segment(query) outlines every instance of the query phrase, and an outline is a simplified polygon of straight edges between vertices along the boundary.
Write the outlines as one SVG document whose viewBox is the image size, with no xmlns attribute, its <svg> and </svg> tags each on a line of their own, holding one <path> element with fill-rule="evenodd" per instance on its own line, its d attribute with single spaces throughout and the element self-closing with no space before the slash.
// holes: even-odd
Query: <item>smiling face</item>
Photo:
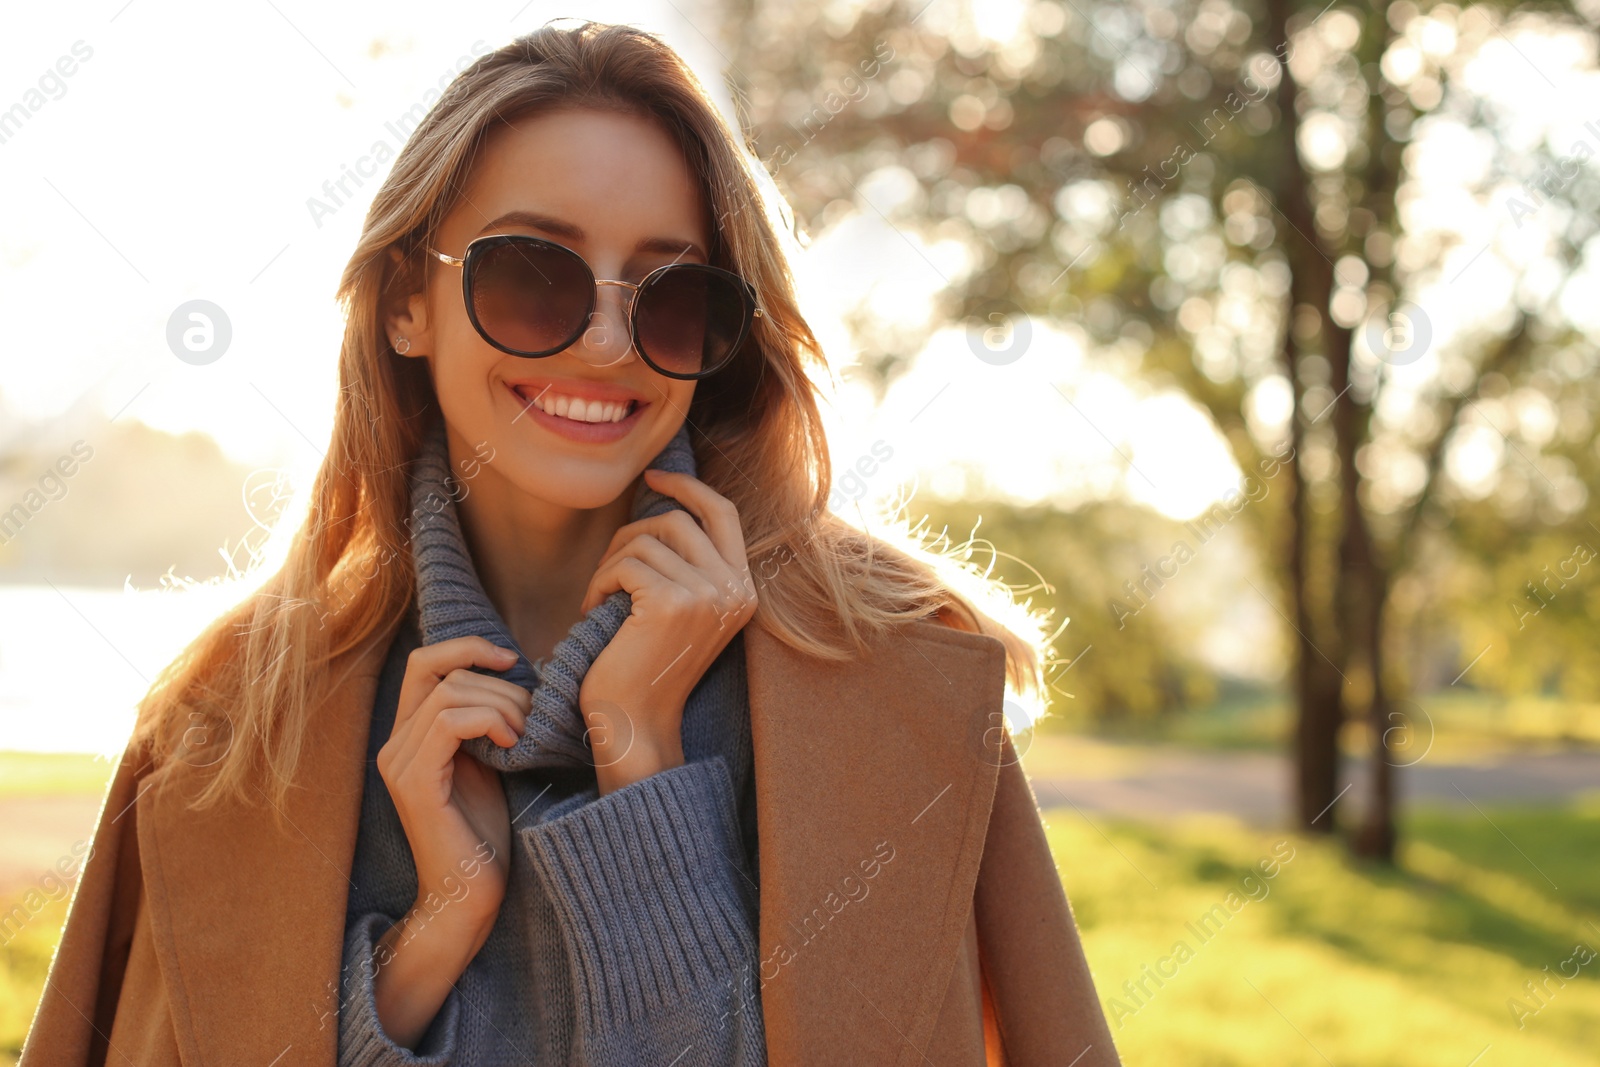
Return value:
<svg viewBox="0 0 1600 1067">
<path fill-rule="evenodd" d="M 428 286 L 388 319 L 389 335 L 411 341 L 407 356 L 426 358 L 448 431 L 452 458 L 471 455 L 482 441 L 494 449 L 493 471 L 524 493 L 558 506 L 588 510 L 616 501 L 679 429 L 687 413 L 696 384 L 656 373 L 631 346 L 627 315 L 632 289 L 601 284 L 590 325 L 571 346 L 541 359 L 510 355 L 491 346 L 473 327 L 463 297 L 462 269 L 431 258 Z M 485 139 L 460 202 L 445 219 L 431 246 L 451 257 L 464 258 L 469 241 L 488 234 L 526 234 L 554 241 L 580 254 L 598 278 L 638 283 L 653 269 L 674 262 L 706 264 L 710 225 L 701 189 L 676 142 L 659 124 L 640 117 L 585 108 L 548 112 L 502 127 Z"/>
</svg>

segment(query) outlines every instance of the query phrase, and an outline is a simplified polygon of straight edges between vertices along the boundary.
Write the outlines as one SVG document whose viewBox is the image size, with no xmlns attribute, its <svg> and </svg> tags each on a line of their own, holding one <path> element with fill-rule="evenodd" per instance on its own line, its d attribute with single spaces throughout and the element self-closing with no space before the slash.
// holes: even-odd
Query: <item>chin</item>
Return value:
<svg viewBox="0 0 1600 1067">
<path fill-rule="evenodd" d="M 592 510 L 610 505 L 629 489 L 640 471 L 620 469 L 616 464 L 557 462 L 547 464 L 537 456 L 532 460 L 533 470 L 520 470 L 512 480 L 517 490 L 535 498 L 560 507 L 582 510 Z"/>
</svg>

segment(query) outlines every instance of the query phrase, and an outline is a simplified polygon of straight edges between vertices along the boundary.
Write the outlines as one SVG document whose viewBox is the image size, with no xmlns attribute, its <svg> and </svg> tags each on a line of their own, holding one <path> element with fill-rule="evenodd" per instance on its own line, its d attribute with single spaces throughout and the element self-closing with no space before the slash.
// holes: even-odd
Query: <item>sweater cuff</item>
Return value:
<svg viewBox="0 0 1600 1067">
<path fill-rule="evenodd" d="M 448 1067 L 454 1057 L 460 994 L 452 989 L 415 1051 L 399 1046 L 385 1032 L 377 1015 L 373 981 L 376 970 L 376 944 L 396 920 L 377 911 L 362 916 L 349 925 L 344 952 L 345 965 L 341 980 L 341 1009 L 339 1013 L 338 1067 Z"/>
<path fill-rule="evenodd" d="M 591 1034 L 604 1033 L 664 1011 L 682 1011 L 686 1004 L 715 1005 L 746 984 L 758 951 L 753 933 L 754 896 L 744 870 L 731 776 L 721 755 L 656 773 L 519 833 L 559 915 L 570 957 L 581 1027 Z"/>
</svg>

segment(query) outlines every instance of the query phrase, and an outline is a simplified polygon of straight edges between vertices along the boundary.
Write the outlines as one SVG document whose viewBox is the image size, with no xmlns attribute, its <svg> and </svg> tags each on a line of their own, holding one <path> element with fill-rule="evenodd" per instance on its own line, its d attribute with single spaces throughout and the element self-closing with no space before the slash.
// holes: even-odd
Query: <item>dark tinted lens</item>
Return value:
<svg viewBox="0 0 1600 1067">
<path fill-rule="evenodd" d="M 521 352 L 544 352 L 562 347 L 582 329 L 594 285 L 581 260 L 563 248 L 520 241 L 495 244 L 482 251 L 475 262 L 472 282 L 474 311 L 484 331 L 499 344 Z"/>
<path fill-rule="evenodd" d="M 744 290 L 732 276 L 693 264 L 681 264 L 662 271 L 637 295 L 636 340 L 642 352 L 659 368 L 673 374 L 696 374 L 724 363 L 738 343 L 750 310 Z"/>
</svg>

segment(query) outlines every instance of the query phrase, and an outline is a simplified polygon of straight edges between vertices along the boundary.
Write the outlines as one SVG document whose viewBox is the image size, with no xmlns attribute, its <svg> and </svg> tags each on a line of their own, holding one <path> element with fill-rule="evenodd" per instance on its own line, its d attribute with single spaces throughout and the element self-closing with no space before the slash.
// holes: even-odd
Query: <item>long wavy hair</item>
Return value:
<svg viewBox="0 0 1600 1067">
<path fill-rule="evenodd" d="M 1006 645 L 1008 688 L 1042 707 L 1044 622 L 971 561 L 971 543 L 955 545 L 899 518 L 868 534 L 828 510 L 832 478 L 815 383 L 807 370 L 827 369 L 826 355 L 801 313 L 775 218 L 787 210 L 762 194 L 747 153 L 689 67 L 660 39 L 636 28 L 587 22 L 571 27 L 545 26 L 479 58 L 458 75 L 417 126 L 376 195 L 337 291 L 345 316 L 333 437 L 311 488 L 310 506 L 279 568 L 212 623 L 164 669 L 140 704 L 133 740 L 170 757 L 190 721 L 221 715 L 232 730 L 227 752 L 191 803 L 197 808 L 267 790 L 279 803 L 294 783 L 318 692 L 334 658 L 398 624 L 416 592 L 409 543 L 409 469 L 432 419 L 442 417 L 423 361 L 399 357 L 390 346 L 382 314 L 438 267 L 422 251 L 457 200 L 485 137 L 501 124 L 560 107 L 607 109 L 654 119 L 675 137 L 703 189 L 715 222 L 710 261 L 751 281 L 764 312 L 735 365 L 699 385 L 689 412 L 700 478 L 737 505 L 758 587 L 757 624 L 799 651 L 826 659 L 847 659 L 888 626 L 936 614 L 961 629 L 993 635 Z"/>
</svg>

